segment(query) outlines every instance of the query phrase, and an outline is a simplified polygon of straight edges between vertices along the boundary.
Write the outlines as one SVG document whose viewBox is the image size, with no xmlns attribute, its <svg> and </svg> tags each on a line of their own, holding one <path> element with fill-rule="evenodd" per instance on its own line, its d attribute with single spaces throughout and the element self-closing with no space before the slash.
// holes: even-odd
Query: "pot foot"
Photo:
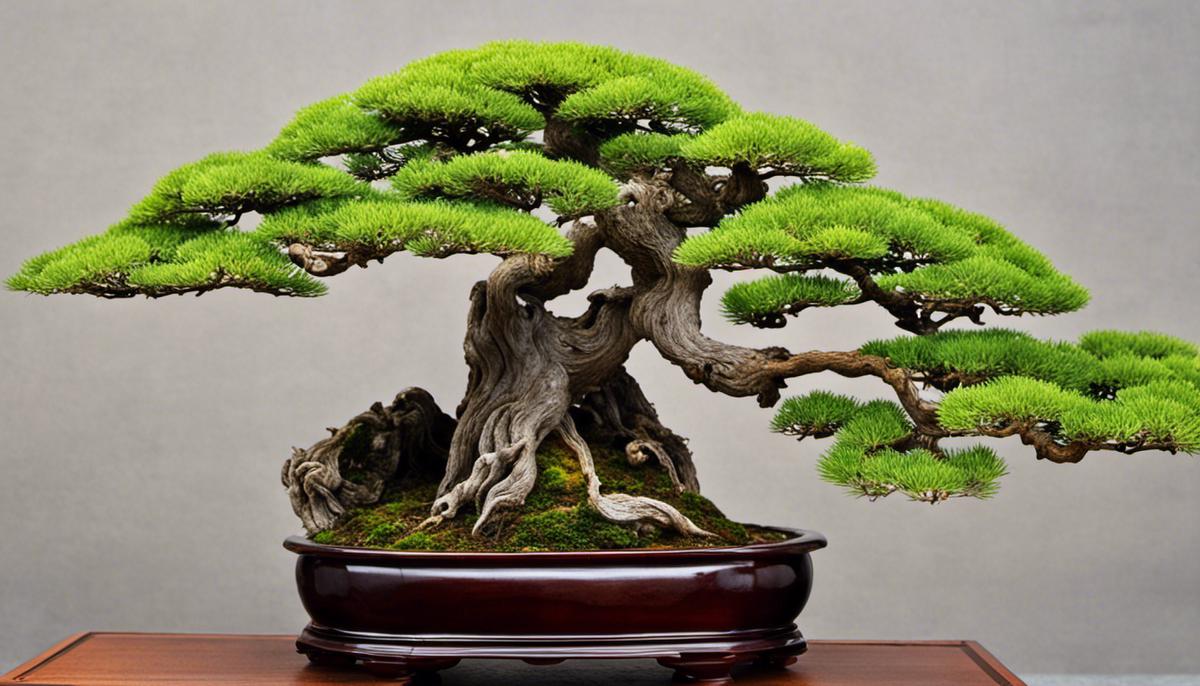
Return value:
<svg viewBox="0 0 1200 686">
<path fill-rule="evenodd" d="M 316 666 L 343 669 L 353 667 L 357 661 L 353 656 L 326 651 L 297 644 L 297 652 L 304 654 L 310 663 Z"/>
<path fill-rule="evenodd" d="M 797 654 L 790 652 L 773 652 L 762 654 L 755 659 L 753 664 L 757 668 L 772 670 L 778 670 L 785 669 L 797 661 Z"/>
<path fill-rule="evenodd" d="M 658 660 L 659 664 L 675 670 L 674 679 L 678 681 L 685 681 L 712 686 L 732 683 L 731 671 L 737 661 L 737 656 L 732 653 L 715 653 L 713 654 L 699 654 L 683 655 L 678 658 L 662 658 Z"/>
<path fill-rule="evenodd" d="M 368 660 L 363 660 L 362 667 L 373 676 L 382 679 L 390 680 L 399 686 L 407 686 L 411 684 L 416 672 L 407 662 Z"/>
<path fill-rule="evenodd" d="M 369 673 L 379 678 L 389 679 L 403 685 L 410 683 L 415 678 L 436 682 L 439 678 L 437 671 L 450 668 L 461 662 L 459 658 L 410 658 L 408 659 L 391 659 L 385 660 L 369 659 L 363 660 L 362 665 Z"/>
</svg>

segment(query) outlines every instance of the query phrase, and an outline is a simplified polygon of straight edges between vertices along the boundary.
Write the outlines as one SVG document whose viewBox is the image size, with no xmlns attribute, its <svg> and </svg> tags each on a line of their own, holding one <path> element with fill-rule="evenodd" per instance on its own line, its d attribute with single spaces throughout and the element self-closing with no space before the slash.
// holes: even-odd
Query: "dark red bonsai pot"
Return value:
<svg viewBox="0 0 1200 686">
<path fill-rule="evenodd" d="M 812 581 L 810 552 L 826 545 L 825 537 L 815 532 L 783 529 L 791 538 L 777 542 L 736 547 L 691 549 L 641 549 L 570 552 L 475 553 L 417 552 L 348 548 L 318 544 L 299 536 L 286 539 L 284 546 L 299 555 L 295 571 L 301 599 L 312 620 L 297 640 L 298 649 L 316 663 L 345 664 L 359 662 L 376 674 L 405 680 L 416 672 L 450 667 L 463 658 L 515 658 L 534 663 L 552 663 L 568 658 L 652 658 L 686 676 L 710 682 L 726 681 L 734 664 L 751 661 L 782 666 L 807 648 L 795 621 L 809 597 Z"/>
</svg>

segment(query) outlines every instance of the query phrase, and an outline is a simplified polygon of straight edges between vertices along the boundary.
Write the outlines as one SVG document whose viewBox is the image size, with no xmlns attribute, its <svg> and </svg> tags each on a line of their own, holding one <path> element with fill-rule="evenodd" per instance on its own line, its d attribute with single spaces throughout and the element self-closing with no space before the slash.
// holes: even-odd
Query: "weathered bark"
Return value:
<svg viewBox="0 0 1200 686">
<path fill-rule="evenodd" d="M 631 464 L 641 464 L 652 460 L 665 470 L 680 491 L 700 492 L 695 465 L 686 440 L 662 424 L 652 403 L 646 398 L 636 380 L 622 367 L 597 390 L 586 395 L 578 404 L 576 410 L 588 439 L 595 442 L 606 442 L 623 449 Z"/>
<path fill-rule="evenodd" d="M 589 500 L 605 517 L 702 533 L 668 504 L 617 494 L 601 494 L 587 445 L 575 427 L 575 417 L 585 420 L 589 438 L 620 444 L 634 464 L 653 460 L 664 468 L 681 491 L 699 489 L 696 472 L 686 441 L 662 425 L 655 410 L 623 366 L 634 344 L 645 339 L 696 382 L 731 396 L 756 395 L 763 406 L 774 404 L 787 378 L 828 370 L 847 376 L 875 375 L 890 384 L 922 434 L 934 439 L 948 434 L 937 425 L 934 405 L 922 400 L 908 372 L 889 367 L 885 359 L 848 352 L 816 352 L 793 354 L 781 348 L 754 349 L 720 343 L 701 333 L 700 302 L 711 281 L 708 271 L 674 263 L 673 253 L 686 236 L 684 215 L 707 219 L 761 196 L 762 183 L 736 168 L 730 176 L 707 186 L 689 172 L 632 181 L 622 189 L 623 205 L 596 214 L 594 224 L 576 220 L 568 234 L 576 248 L 571 256 L 558 260 L 536 255 L 510 255 L 472 289 L 464 350 L 469 369 L 468 387 L 461 403 L 429 524 L 453 517 L 466 505 L 477 511 L 476 534 L 487 528 L 496 512 L 522 505 L 537 479 L 536 451 L 547 436 L 558 431 L 578 455 L 589 480 Z M 381 435 L 391 435 L 385 411 L 372 409 L 309 450 L 297 452 L 283 474 L 295 506 L 310 531 L 326 528 L 349 507 L 377 500 L 393 467 L 391 448 L 381 450 L 381 460 L 360 479 L 346 480 L 345 447 L 364 425 Z M 587 311 L 575 318 L 554 316 L 543 303 L 587 285 L 598 250 L 613 249 L 630 267 L 632 285 L 593 291 Z"/>
<path fill-rule="evenodd" d="M 574 319 L 559 318 L 547 311 L 540 300 L 522 290 L 551 278 L 554 264 L 543 257 L 523 255 L 506 258 L 486 280 L 473 287 L 464 348 L 470 371 L 467 391 L 459 410 L 459 426 L 452 440 L 447 467 L 432 512 L 432 518 L 453 517 L 465 504 L 474 503 L 479 517 L 474 530 L 482 531 L 495 511 L 522 505 L 536 479 L 536 451 L 544 438 L 559 427 L 575 399 L 597 387 L 623 363 L 635 341 L 626 316 L 626 300 L 620 291 L 594 293 L 588 311 Z"/>
<path fill-rule="evenodd" d="M 662 183 L 636 182 L 625 186 L 632 203 L 597 215 L 597 224 L 605 231 L 606 243 L 631 266 L 634 287 L 639 290 L 630 309 L 630 318 L 638 336 L 652 342 L 663 357 L 680 367 L 688 377 L 713 389 L 734 396 L 758 395 L 760 404 L 771 405 L 778 399 L 782 382 L 777 376 L 764 373 L 770 362 L 788 357 L 783 349 L 755 349 L 728 345 L 714 340 L 701 333 L 700 307 L 702 295 L 711 282 L 708 270 L 676 264 L 671 256 L 686 236 L 686 230 L 671 221 L 664 212 L 675 205 L 674 190 Z"/>
<path fill-rule="evenodd" d="M 715 391 L 736 397 L 755 396 L 762 407 L 775 405 L 788 378 L 830 370 L 846 377 L 877 376 L 893 387 L 901 403 L 921 432 L 936 436 L 947 434 L 937 422 L 935 405 L 923 400 L 907 371 L 890 367 L 885 359 L 852 352 L 812 352 L 793 354 L 782 347 L 750 348 L 718 342 L 702 333 L 700 310 L 702 295 L 712 280 L 707 270 L 678 264 L 673 259 L 674 251 L 686 237 L 686 229 L 669 219 L 668 212 L 676 203 L 677 190 L 660 178 L 627 183 L 624 192 L 630 203 L 597 215 L 596 220 L 605 237 L 606 244 L 630 265 L 635 293 L 630 308 L 630 320 L 638 337 L 650 341 L 664 358 L 681 368 L 690 379 Z"/>
<path fill-rule="evenodd" d="M 729 345 L 710 339 L 701 332 L 700 301 L 711 280 L 707 271 L 674 263 L 672 254 L 686 236 L 686 227 L 669 215 L 688 202 L 667 175 L 631 182 L 622 189 L 623 205 L 596 214 L 594 225 L 576 222 L 570 234 L 577 247 L 574 255 L 561 261 L 526 255 L 509 257 L 473 289 L 464 350 L 470 370 L 467 393 L 458 409 L 459 423 L 429 524 L 455 516 L 463 506 L 473 503 L 480 517 L 474 529 L 481 532 L 497 509 L 521 506 L 536 481 L 536 450 L 547 435 L 557 430 L 590 463 L 569 412 L 590 418 L 599 435 L 623 440 L 631 461 L 655 460 L 670 473 L 681 490 L 699 489 L 694 466 L 684 440 L 661 425 L 654 409 L 622 367 L 634 343 L 646 339 L 697 383 L 732 396 L 756 395 L 764 407 L 775 403 L 787 377 L 829 370 L 848 376 L 877 375 L 892 385 L 921 430 L 939 431 L 932 405 L 922 400 L 907 373 L 888 367 L 884 359 L 852 353 L 791 353 L 781 348 L 755 349 Z M 572 319 L 553 316 L 542 302 L 585 285 L 599 248 L 612 249 L 631 267 L 632 285 L 592 292 L 587 313 Z M 595 498 L 615 517 L 631 517 L 688 532 L 695 528 L 658 508 L 614 496 L 599 496 L 598 483 Z M 753 200 L 763 188 L 737 171 L 713 190 L 715 207 Z"/>
<path fill-rule="evenodd" d="M 429 393 L 419 388 L 410 388 L 398 394 L 389 406 L 376 403 L 340 428 L 330 428 L 330 436 L 305 449 L 293 448 L 293 455 L 284 463 L 281 477 L 295 511 L 309 534 L 330 528 L 351 508 L 366 506 L 376 502 L 389 485 L 405 479 L 435 480 L 442 474 L 456 421 L 440 410 Z"/>
</svg>

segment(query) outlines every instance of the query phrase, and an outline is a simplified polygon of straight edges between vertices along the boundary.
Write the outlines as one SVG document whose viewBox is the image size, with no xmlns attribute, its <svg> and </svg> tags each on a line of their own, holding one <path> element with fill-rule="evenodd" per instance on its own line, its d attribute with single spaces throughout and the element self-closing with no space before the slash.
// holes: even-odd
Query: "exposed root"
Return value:
<svg viewBox="0 0 1200 686">
<path fill-rule="evenodd" d="M 639 439 L 628 442 L 625 449 L 626 458 L 630 464 L 636 466 L 644 464 L 652 458 L 668 475 L 676 489 L 681 492 L 688 490 L 687 486 L 681 479 L 673 461 L 667 453 L 661 443 L 648 439 Z"/>
<path fill-rule="evenodd" d="M 576 455 L 586 479 L 589 502 L 601 515 L 610 521 L 632 523 L 648 523 L 671 529 L 685 535 L 713 536 L 715 535 L 702 529 L 672 506 L 656 499 L 625 494 L 600 494 L 601 484 L 594 465 L 591 452 L 586 442 L 580 435 L 571 416 L 566 414 L 557 430 L 566 444 Z"/>
<path fill-rule="evenodd" d="M 579 405 L 585 433 L 592 439 L 611 441 L 618 446 L 622 444 L 630 464 L 639 465 L 652 460 L 663 468 L 679 491 L 699 492 L 697 473 L 687 441 L 662 424 L 654 406 L 645 396 L 637 381 L 622 367 L 617 373 L 610 376 L 600 389 L 586 395 Z"/>
<path fill-rule="evenodd" d="M 464 504 L 474 502 L 479 517 L 473 528 L 473 534 L 480 535 L 490 521 L 493 514 L 498 510 L 521 506 L 536 482 L 536 466 L 535 449 L 530 449 L 527 441 L 521 441 L 497 451 L 486 453 L 475 460 L 470 476 L 434 501 L 431 517 L 422 523 L 421 527 L 433 526 L 447 518 L 453 518 Z"/>
<path fill-rule="evenodd" d="M 390 482 L 405 477 L 437 478 L 443 469 L 455 421 L 439 409 L 429 393 L 419 388 L 410 388 L 398 394 L 390 406 L 384 406 L 378 402 L 340 428 L 329 428 L 331 435 L 307 449 L 293 448 L 292 456 L 284 463 L 281 476 L 295 512 L 309 535 L 331 528 L 348 510 L 376 502 Z"/>
</svg>

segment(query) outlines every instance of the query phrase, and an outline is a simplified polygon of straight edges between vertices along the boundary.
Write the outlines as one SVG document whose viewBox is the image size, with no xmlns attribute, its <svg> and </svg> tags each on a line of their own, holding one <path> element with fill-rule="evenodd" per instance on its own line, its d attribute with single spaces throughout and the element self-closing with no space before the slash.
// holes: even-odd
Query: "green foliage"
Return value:
<svg viewBox="0 0 1200 686">
<path fill-rule="evenodd" d="M 870 342 L 860 348 L 863 353 L 888 358 L 893 365 L 922 373 L 939 387 L 947 388 L 1007 375 L 1019 375 L 1052 382 L 1064 388 L 1088 393 L 1097 381 L 1100 371 L 1099 361 L 1086 351 L 1068 343 L 1040 341 L 1024 333 L 1005 329 L 947 331 L 925 336 L 906 336 Z"/>
<path fill-rule="evenodd" d="M 440 257 L 455 253 L 472 252 L 500 254 L 528 253 L 562 257 L 571 253 L 573 244 L 552 227 L 531 215 L 502 207 L 447 201 L 413 202 L 383 196 L 365 201 L 311 203 L 275 213 L 265 219 L 256 232 L 265 238 L 282 244 L 300 242 L 324 249 L 381 256 L 405 249 L 418 255 Z"/>
<path fill-rule="evenodd" d="M 1200 393 L 1195 386 L 1185 382 L 1160 380 L 1119 390 L 1113 400 L 1092 400 L 1076 392 L 1063 389 L 1049 382 L 1022 377 L 1003 377 L 983 384 L 958 389 L 946 395 L 939 407 L 939 420 L 947 429 L 971 431 L 981 428 L 1001 427 L 1010 423 L 1038 424 L 1053 430 L 1066 441 L 1086 443 L 1090 445 L 1137 446 L 1148 444 L 1190 452 L 1200 451 Z"/>
<path fill-rule="evenodd" d="M 1161 381 L 1118 391 L 1114 400 L 1090 403 L 1065 410 L 1057 419 L 1061 424 L 1061 433 L 1073 440 L 1092 443 L 1108 442 L 1125 445 L 1155 444 L 1191 453 L 1200 451 L 1200 393 L 1195 386 L 1179 382 Z"/>
<path fill-rule="evenodd" d="M 1175 376 L 1171 368 L 1160 360 L 1126 353 L 1101 358 L 1098 363 L 1093 386 L 1102 392 L 1106 392 L 1128 387 L 1144 385 L 1159 380 L 1166 380 Z"/>
<path fill-rule="evenodd" d="M 889 249 L 889 243 L 885 238 L 860 229 L 841 226 L 832 226 L 814 231 L 802 243 L 804 253 L 820 261 L 839 260 L 853 260 L 868 261 L 884 257 Z"/>
<path fill-rule="evenodd" d="M 737 106 L 708 80 L 691 71 L 654 58 L 630 54 L 612 48 L 571 43 L 540 43 L 525 41 L 506 41 L 486 44 L 477 48 L 446 52 L 410 64 L 397 73 L 372 79 L 353 95 L 354 103 L 402 127 L 409 137 L 443 141 L 460 150 L 477 149 L 484 143 L 522 139 L 527 132 L 544 127 L 543 114 L 553 109 L 557 117 L 586 126 L 618 122 L 630 125 L 647 118 L 662 126 L 693 128 L 710 126 L 737 112 Z"/>
<path fill-rule="evenodd" d="M 809 307 L 824 307 L 840 305 L 856 300 L 860 294 L 856 286 L 848 281 L 821 276 L 793 275 L 789 274 L 768 276 L 759 279 L 734 285 L 722 297 L 723 312 L 727 319 L 735 323 L 751 323 L 765 327 L 781 327 L 784 314 L 795 314 Z"/>
<path fill-rule="evenodd" d="M 732 116 L 696 136 L 638 132 L 626 133 L 606 141 L 600 148 L 602 164 L 616 175 L 625 176 L 668 166 L 676 159 L 700 167 L 747 167 L 768 175 L 786 175 L 849 182 L 865 181 L 875 175 L 875 165 L 870 153 L 856 145 L 842 142 L 808 122 L 791 117 L 755 113 Z"/>
<path fill-rule="evenodd" d="M 811 183 L 790 187 L 722 221 L 714 230 L 687 238 L 676 251 L 674 259 L 683 264 L 712 268 L 735 269 L 759 267 L 799 271 L 829 267 L 843 271 L 849 263 L 876 275 L 873 279 L 881 289 L 901 294 L 934 311 L 985 304 L 1004 314 L 1051 314 L 1078 309 L 1088 302 L 1087 292 L 1068 277 L 1054 270 L 1047 259 L 987 218 L 936 201 L 908 198 L 896 192 L 875 188 Z"/>
<path fill-rule="evenodd" d="M 1153 332 L 1127 332 L 1110 330 L 1088 332 L 1080 339 L 1079 346 L 1098 357 L 1104 358 L 1126 354 L 1157 359 L 1173 356 L 1200 357 L 1200 349 L 1193 343 L 1167 335 Z"/>
<path fill-rule="evenodd" d="M 967 486 L 965 474 L 950 464 L 948 460 L 940 460 L 927 450 L 919 448 L 904 452 L 891 449 L 884 449 L 864 459 L 860 467 L 860 488 L 869 495 L 889 493 L 894 490 L 905 492 L 914 499 L 933 501 L 942 500 L 953 494 L 960 494 Z"/>
<path fill-rule="evenodd" d="M 771 430 L 778 433 L 802 437 L 809 436 L 821 437 L 831 435 L 854 417 L 860 409 L 860 404 L 855 400 L 847 396 L 821 391 L 816 391 L 806 395 L 788 398 L 781 405 L 771 423 Z"/>
<path fill-rule="evenodd" d="M 393 177 L 393 183 L 403 196 L 410 198 L 448 197 L 502 202 L 529 210 L 544 202 L 561 217 L 576 217 L 586 215 L 617 204 L 617 186 L 607 175 L 577 162 L 552 160 L 536 152 L 522 151 L 504 151 L 454 157 L 444 162 L 429 161 L 409 164 Z"/>
<path fill-rule="evenodd" d="M 1081 309 L 1090 300 L 1087 291 L 1065 275 L 1033 275 L 1010 262 L 982 255 L 942 265 L 929 265 L 908 273 L 885 275 L 876 280 L 878 285 L 886 290 L 900 290 L 907 293 L 920 295 L 923 301 L 982 302 L 995 305 L 1006 313 L 1055 314 Z"/>
<path fill-rule="evenodd" d="M 253 234 L 233 230 L 207 233 L 182 244 L 171 261 L 151 263 L 132 270 L 125 281 L 140 293 L 149 294 L 191 292 L 220 287 L 236 287 L 280 295 L 315 296 L 325 294 L 324 286 L 297 268 L 272 245 Z"/>
<path fill-rule="evenodd" d="M 996 492 L 998 479 L 1006 473 L 1005 464 L 992 450 L 980 446 L 938 453 L 922 448 L 905 449 L 901 446 L 911 436 L 911 428 L 900 407 L 892 402 L 874 401 L 855 410 L 847 397 L 831 396 L 834 400 L 822 398 L 811 404 L 803 411 L 814 413 L 839 414 L 838 421 L 828 421 L 829 426 L 841 422 L 835 444 L 818 460 L 818 471 L 823 480 L 846 487 L 853 493 L 874 498 L 901 491 L 914 500 L 936 502 L 952 497 L 989 497 Z"/>
<path fill-rule="evenodd" d="M 377 151 L 393 144 L 409 140 L 402 129 L 394 124 L 383 120 L 357 107 L 349 96 L 341 95 L 314 104 L 300 110 L 292 121 L 282 129 L 276 139 L 265 148 L 264 152 L 279 159 L 303 162 L 311 162 L 323 157 L 347 153 Z"/>
<path fill-rule="evenodd" d="M 672 135 L 657 133 L 631 132 L 611 138 L 600 145 L 599 150 L 602 167 L 621 178 L 628 178 L 636 173 L 647 173 L 659 168 L 669 166 L 671 161 L 681 157 L 681 146 L 692 137 L 685 134 Z"/>
<path fill-rule="evenodd" d="M 1069 410 L 1086 406 L 1090 401 L 1079 392 L 1064 389 L 1050 382 L 1025 377 L 1009 376 L 976 385 L 957 389 L 946 394 L 939 406 L 938 413 L 940 423 L 949 430 L 974 430 L 980 427 L 1001 426 L 1014 422 L 1056 421 Z"/>
<path fill-rule="evenodd" d="M 910 436 L 912 428 L 907 416 L 899 405 L 891 401 L 875 400 L 864 404 L 855 414 L 838 432 L 838 442 L 865 450 L 872 450 L 889 446 L 904 440 Z"/>
<path fill-rule="evenodd" d="M 155 296 L 233 286 L 283 295 L 311 296 L 323 293 L 324 287 L 298 270 L 272 246 L 241 232 L 218 230 L 218 224 L 193 220 L 185 225 L 138 225 L 128 221 L 113 226 L 106 232 L 44 254 L 29 261 L 7 283 L 8 288 L 42 294 L 63 293 L 89 293 L 120 297 L 142 294 Z"/>
<path fill-rule="evenodd" d="M 891 365 L 908 369 L 936 387 L 949 391 L 938 405 L 939 422 L 948 430 L 967 433 L 1004 431 L 1007 427 L 1022 426 L 1048 433 L 1060 443 L 1077 443 L 1096 448 L 1135 449 L 1146 445 L 1188 452 L 1200 450 L 1200 357 L 1189 343 L 1160 334 L 1105 331 L 1083 335 L 1080 344 L 1038 341 L 1025 333 L 1002 330 L 958 331 L 870 342 L 859 350 L 866 354 L 886 357 Z"/>
<path fill-rule="evenodd" d="M 949 464 L 960 472 L 965 483 L 961 493 L 967 496 L 981 498 L 989 498 L 998 491 L 998 480 L 1008 474 L 1005 462 L 991 449 L 985 446 L 973 446 L 960 450 L 946 450 L 942 456 Z"/>
<path fill-rule="evenodd" d="M 921 374 L 934 385 L 946 389 L 1004 376 L 1019 376 L 1049 382 L 1059 387 L 1098 399 L 1109 399 L 1117 390 L 1150 384 L 1157 381 L 1181 381 L 1200 386 L 1200 356 L 1178 353 L 1195 350 L 1185 342 L 1165 335 L 1146 332 L 1135 334 L 1108 331 L 1085 334 L 1078 345 L 1062 342 L 1040 341 L 1024 333 L 1002 329 L 951 331 L 917 337 L 907 336 L 871 342 L 861 347 L 860 352 L 888 358 L 892 364 Z M 1099 340 L 1148 342 L 1140 350 L 1148 355 L 1142 358 L 1130 352 L 1138 347 L 1096 348 Z"/>
<path fill-rule="evenodd" d="M 873 188 L 815 183 L 789 187 L 772 197 L 749 206 L 739 214 L 726 218 L 712 231 L 689 238 L 678 249 L 676 259 L 685 264 L 713 267 L 729 266 L 721 246 L 726 242 L 725 231 L 740 237 L 756 233 L 781 233 L 801 241 L 792 246 L 792 251 L 776 255 L 779 264 L 799 264 L 821 261 L 823 244 L 805 242 L 819 232 L 836 228 L 853 229 L 883 239 L 897 259 L 909 254 L 913 260 L 932 261 L 949 261 L 969 257 L 975 250 L 975 242 L 970 234 L 942 224 L 895 192 Z"/>
<path fill-rule="evenodd" d="M 822 436 L 836 431 L 837 441 L 818 461 L 818 471 L 824 480 L 846 487 L 853 493 L 876 498 L 900 491 L 917 501 L 936 502 L 952 497 L 989 497 L 996 492 L 998 479 L 1005 474 L 1004 462 L 992 451 L 983 447 L 935 453 L 923 448 L 902 448 L 911 436 L 912 428 L 903 411 L 897 404 L 885 401 L 874 401 L 860 406 L 850 398 L 824 393 L 814 393 L 785 402 L 772 427 L 785 432 Z"/>
<path fill-rule="evenodd" d="M 826 179 L 847 182 L 861 182 L 875 176 L 875 164 L 869 152 L 853 144 L 842 142 L 810 123 L 798 118 L 751 112 L 726 120 L 684 144 L 681 150 L 683 157 L 700 165 L 729 167 L 744 165 L 757 170 L 768 170 L 774 174 Z"/>
<path fill-rule="evenodd" d="M 496 140 L 523 138 L 528 131 L 541 128 L 545 123 L 538 111 L 515 95 L 485 86 L 471 78 L 469 69 L 470 57 L 469 50 L 441 54 L 412 63 L 399 72 L 371 79 L 351 96 L 357 105 L 411 131 L 412 135 L 444 140 L 453 145 L 464 146 L 484 129 Z"/>
<path fill-rule="evenodd" d="M 594 86 L 619 74 L 627 73 L 633 63 L 646 59 L 610 47 L 573 42 L 542 43 L 522 40 L 508 40 L 488 43 L 474 50 L 464 51 L 469 54 L 471 77 L 486 86 L 520 95 L 526 100 L 548 104 L 570 93 Z"/>
<path fill-rule="evenodd" d="M 44 294 L 67 292 L 91 283 L 102 283 L 129 271 L 136 266 L 149 262 L 153 254 L 151 247 L 147 242 L 136 237 L 107 233 L 85 238 L 75 243 L 41 255 L 26 262 L 16 274 L 5 282 L 10 289 L 27 291 Z"/>
<path fill-rule="evenodd" d="M 337 170 L 321 165 L 312 165 L 275 159 L 263 152 L 251 153 L 217 153 L 172 171 L 157 182 L 149 195 L 130 210 L 129 218 L 135 223 L 148 224 L 168 222 L 182 214 L 196 213 L 214 215 L 238 214 L 250 211 L 267 212 L 282 206 L 313 199 L 370 195 L 370 187 Z"/>
<path fill-rule="evenodd" d="M 526 101 L 548 108 L 557 105 L 556 116 L 579 123 L 650 120 L 662 125 L 700 127 L 712 125 L 737 112 L 738 107 L 706 78 L 692 71 L 656 58 L 628 53 L 609 47 L 568 42 L 558 43 L 539 43 L 524 41 L 505 41 L 485 45 L 477 50 L 470 67 L 471 77 L 488 86 L 521 95 Z"/>
<path fill-rule="evenodd" d="M 736 114 L 739 108 L 731 99 L 698 74 L 667 63 L 649 60 L 646 73 L 617 77 L 572 95 L 565 99 L 556 112 L 558 116 L 568 121 L 586 124 L 614 121 L 632 124 L 642 120 L 650 120 L 676 130 L 694 131 L 715 125 Z"/>
<path fill-rule="evenodd" d="M 787 231 L 775 228 L 734 226 L 724 227 L 688 238 L 681 243 L 673 255 L 674 261 L 688 266 L 729 269 L 785 267 L 794 268 L 817 268 L 816 260 L 804 255 L 805 243 Z"/>
</svg>

